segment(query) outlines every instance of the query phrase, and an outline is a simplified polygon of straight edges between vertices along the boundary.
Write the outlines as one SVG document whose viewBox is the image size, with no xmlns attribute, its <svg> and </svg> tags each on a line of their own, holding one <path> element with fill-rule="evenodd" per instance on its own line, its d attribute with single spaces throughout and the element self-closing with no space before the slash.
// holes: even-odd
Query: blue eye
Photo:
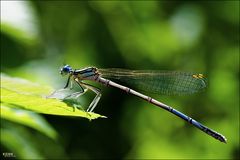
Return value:
<svg viewBox="0 0 240 160">
<path fill-rule="evenodd" d="M 65 75 L 71 72 L 72 70 L 72 69 L 69 65 L 65 65 L 64 68 L 63 66 L 60 72 L 60 74 Z"/>
</svg>

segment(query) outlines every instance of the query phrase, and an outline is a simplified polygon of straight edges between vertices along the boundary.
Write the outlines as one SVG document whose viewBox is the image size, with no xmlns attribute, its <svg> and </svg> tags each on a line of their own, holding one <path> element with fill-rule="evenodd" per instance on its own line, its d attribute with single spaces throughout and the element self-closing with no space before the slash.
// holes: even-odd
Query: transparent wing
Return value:
<svg viewBox="0 0 240 160">
<path fill-rule="evenodd" d="M 202 90 L 207 87 L 207 80 L 204 76 L 203 74 L 197 74 L 189 72 L 166 71 L 160 71 L 138 70 L 128 70 L 122 69 L 113 68 L 109 69 L 99 69 L 99 74 L 100 72 L 101 77 L 118 80 L 118 81 L 127 83 L 128 84 L 132 85 L 141 90 L 152 93 L 170 95 L 179 95 L 190 94 L 201 91 Z"/>
</svg>

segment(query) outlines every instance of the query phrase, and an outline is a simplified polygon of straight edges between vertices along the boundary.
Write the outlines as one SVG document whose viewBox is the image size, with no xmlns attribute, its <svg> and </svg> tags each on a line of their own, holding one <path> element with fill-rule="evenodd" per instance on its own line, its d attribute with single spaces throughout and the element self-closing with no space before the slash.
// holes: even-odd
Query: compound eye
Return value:
<svg viewBox="0 0 240 160">
<path fill-rule="evenodd" d="M 63 67 L 60 72 L 62 75 L 66 75 L 67 74 L 72 70 L 70 66 L 68 65 L 67 65 Z"/>
<path fill-rule="evenodd" d="M 64 67 L 63 70 L 63 72 L 69 72 L 69 67 Z"/>
</svg>

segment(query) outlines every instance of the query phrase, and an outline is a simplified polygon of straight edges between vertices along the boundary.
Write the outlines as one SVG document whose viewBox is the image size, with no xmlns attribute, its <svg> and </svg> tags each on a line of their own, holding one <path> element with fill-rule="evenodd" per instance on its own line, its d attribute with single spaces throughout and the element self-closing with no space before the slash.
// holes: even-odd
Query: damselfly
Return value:
<svg viewBox="0 0 240 160">
<path fill-rule="evenodd" d="M 89 106 L 87 110 L 88 112 L 92 112 L 98 103 L 101 97 L 101 91 L 97 88 L 82 81 L 87 80 L 94 81 L 104 85 L 114 87 L 145 100 L 154 105 L 162 108 L 175 115 L 188 122 L 197 128 L 218 140 L 226 143 L 226 138 L 219 133 L 205 126 L 188 116 L 173 108 L 150 97 L 136 91 L 127 87 L 114 82 L 105 78 L 115 79 L 123 82 L 127 82 L 134 85 L 143 90 L 154 93 L 161 94 L 173 95 L 182 94 L 189 94 L 193 93 L 198 92 L 203 89 L 207 86 L 205 78 L 203 74 L 197 74 L 186 72 L 164 72 L 158 71 L 132 70 L 118 69 L 114 68 L 110 69 L 98 69 L 94 67 L 89 67 L 81 69 L 72 69 L 69 65 L 65 65 L 60 72 L 63 75 L 68 75 L 68 79 L 64 89 L 70 85 L 71 90 L 73 82 L 79 85 L 81 91 L 71 94 L 77 97 L 85 93 L 88 89 L 97 94 Z"/>
</svg>

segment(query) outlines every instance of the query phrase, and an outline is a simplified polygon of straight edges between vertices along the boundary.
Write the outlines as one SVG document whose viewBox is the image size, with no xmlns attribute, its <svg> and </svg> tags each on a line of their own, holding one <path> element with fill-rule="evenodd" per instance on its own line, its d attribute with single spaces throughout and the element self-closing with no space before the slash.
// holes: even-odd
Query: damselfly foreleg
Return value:
<svg viewBox="0 0 240 160">
<path fill-rule="evenodd" d="M 72 81 L 69 79 L 71 79 L 71 75 L 69 75 L 66 85 L 64 87 L 65 90 L 68 86 L 70 82 L 70 89 L 72 89 Z"/>
</svg>

